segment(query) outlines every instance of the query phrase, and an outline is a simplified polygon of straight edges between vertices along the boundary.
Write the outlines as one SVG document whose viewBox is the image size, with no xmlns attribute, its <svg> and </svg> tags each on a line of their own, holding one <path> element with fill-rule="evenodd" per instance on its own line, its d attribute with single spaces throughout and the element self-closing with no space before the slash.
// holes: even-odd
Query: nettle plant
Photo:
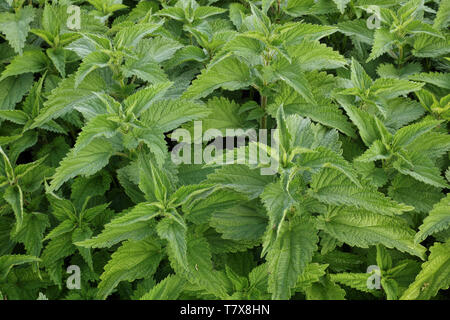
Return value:
<svg viewBox="0 0 450 320">
<path fill-rule="evenodd" d="M 285 1 L 178 0 L 152 1 L 32 1 L 0 0 L 0 298 L 4 299 L 276 299 L 448 299 L 450 272 L 450 196 L 446 195 L 450 180 L 448 123 L 450 116 L 449 35 L 450 1 L 291 0 Z M 229 156 L 229 164 L 173 162 L 172 153 L 180 142 L 192 150 L 210 148 L 216 141 L 241 139 L 248 129 L 274 134 L 264 141 L 249 141 L 233 150 L 215 150 L 214 157 Z M 178 128 L 195 135 L 198 120 L 204 132 L 215 129 L 216 137 L 175 141 Z M 273 174 L 261 174 L 268 165 L 250 153 L 254 146 L 276 165 Z M 241 162 L 240 151 L 250 158 Z M 70 285 L 75 276 L 80 286 Z"/>
</svg>

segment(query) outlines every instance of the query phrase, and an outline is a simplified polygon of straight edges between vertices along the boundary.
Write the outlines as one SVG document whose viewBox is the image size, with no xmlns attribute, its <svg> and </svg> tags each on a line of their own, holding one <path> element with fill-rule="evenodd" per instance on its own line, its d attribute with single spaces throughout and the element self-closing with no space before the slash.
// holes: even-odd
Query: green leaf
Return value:
<svg viewBox="0 0 450 320">
<path fill-rule="evenodd" d="M 182 267 L 186 269 L 188 268 L 187 254 L 186 235 L 187 227 L 183 219 L 177 220 L 171 217 L 166 217 L 159 222 L 157 226 L 157 232 L 160 237 L 168 241 L 168 245 L 170 246 L 176 260 Z"/>
<path fill-rule="evenodd" d="M 390 254 L 385 247 L 381 245 L 377 245 L 376 248 L 376 258 L 377 266 L 382 270 L 388 270 L 392 268 L 392 258 Z"/>
<path fill-rule="evenodd" d="M 267 286 L 268 272 L 267 263 L 264 263 L 254 268 L 248 275 L 249 280 L 250 284 L 250 294 L 256 291 L 257 293 L 257 297 L 259 297 L 263 293 L 263 297 L 268 298 L 271 296 L 267 295 Z"/>
<path fill-rule="evenodd" d="M 447 229 L 450 225 L 450 196 L 448 193 L 447 196 L 433 206 L 433 209 L 429 213 L 427 217 L 423 220 L 423 224 L 419 228 L 419 232 L 416 234 L 415 239 L 416 243 L 421 242 L 429 236 L 443 230 Z"/>
<path fill-rule="evenodd" d="M 285 189 L 282 184 L 282 180 L 269 184 L 265 187 L 264 191 L 260 196 L 263 203 L 266 208 L 270 223 L 270 227 L 277 231 L 277 234 L 279 234 L 285 217 L 288 211 L 294 203 L 294 199 L 290 195 Z"/>
<path fill-rule="evenodd" d="M 118 130 L 120 126 L 120 123 L 110 120 L 111 116 L 104 114 L 106 115 L 99 115 L 89 121 L 83 128 L 78 137 L 74 147 L 72 150 L 73 154 L 76 155 L 84 148 L 87 146 L 95 139 L 104 137 L 105 138 L 111 138 L 118 133 Z"/>
<path fill-rule="evenodd" d="M 132 58 L 128 59 L 123 67 L 124 76 L 129 77 L 136 76 L 143 80 L 151 83 L 156 84 L 169 81 L 167 76 L 159 64 L 150 57 L 146 56 L 148 57 L 142 58 L 138 58 L 136 59 Z"/>
<path fill-rule="evenodd" d="M 61 222 L 67 220 L 76 221 L 76 210 L 74 207 L 72 202 L 66 199 L 58 197 L 53 193 L 47 193 L 47 198 L 50 204 L 51 212 L 57 220 Z"/>
<path fill-rule="evenodd" d="M 29 120 L 29 116 L 24 112 L 19 110 L 0 110 L 0 118 L 7 120 L 8 120 L 14 123 L 23 125 Z"/>
<path fill-rule="evenodd" d="M 178 21 L 182 21 L 185 20 L 185 13 L 183 9 L 179 7 L 168 7 L 160 10 L 156 13 L 159 15 L 168 17 Z"/>
<path fill-rule="evenodd" d="M 433 27 L 437 29 L 444 29 L 449 26 L 450 20 L 450 2 L 447 0 L 442 0 L 444 1 L 440 1 L 439 10 L 438 8 L 434 22 Z"/>
<path fill-rule="evenodd" d="M 72 242 L 75 243 L 81 241 L 82 241 L 91 237 L 93 232 L 90 228 L 85 225 L 82 226 L 77 228 L 73 231 L 72 236 Z M 93 262 L 92 253 L 90 248 L 82 247 L 77 247 L 78 251 L 91 270 L 94 270 Z"/>
<path fill-rule="evenodd" d="M 328 277 L 324 277 L 318 282 L 311 285 L 311 287 L 307 288 L 306 292 L 306 296 L 307 300 L 345 300 L 346 291 L 339 286 L 335 283 Z"/>
<path fill-rule="evenodd" d="M 76 208 L 82 208 L 86 200 L 96 196 L 100 196 L 104 194 L 109 190 L 112 179 L 111 176 L 101 171 L 99 174 L 93 176 L 87 177 L 79 177 L 75 179 L 71 186 L 71 198 Z"/>
<path fill-rule="evenodd" d="M 53 90 L 45 103 L 43 108 L 35 119 L 35 122 L 31 125 L 30 129 L 39 127 L 51 120 L 64 115 L 75 109 L 87 114 L 97 114 L 98 110 L 95 108 L 101 101 L 96 93 L 99 92 L 106 91 L 107 87 L 105 80 L 98 74 L 93 73 L 86 77 L 85 83 L 80 84 L 75 90 L 75 76 L 73 75 L 61 81 L 58 87 Z M 100 113 L 104 113 L 103 109 Z"/>
<path fill-rule="evenodd" d="M 247 18 L 245 22 L 249 24 L 250 29 L 258 32 L 263 34 L 267 36 L 269 34 L 271 27 L 271 22 L 268 16 L 261 11 L 258 7 L 251 2 L 249 2 L 252 15 L 248 17 Z"/>
<path fill-rule="evenodd" d="M 360 64 L 356 59 L 352 58 L 351 73 L 351 78 L 353 85 L 357 88 L 362 91 L 364 91 L 370 88 L 372 84 L 372 80 L 367 74 L 363 68 Z"/>
<path fill-rule="evenodd" d="M 137 46 L 140 41 L 146 36 L 153 33 L 160 28 L 164 20 L 160 20 L 162 21 L 158 23 L 140 23 L 135 25 L 123 27 L 117 33 L 114 39 L 114 43 L 117 48 L 126 48 L 133 47 Z"/>
<path fill-rule="evenodd" d="M 10 77 L 0 82 L 0 110 L 10 110 L 14 109 L 16 104 L 21 101 L 24 95 L 29 91 L 33 84 L 33 75 L 29 73 L 25 73 L 17 77 Z"/>
<path fill-rule="evenodd" d="M 60 24 L 61 23 L 60 18 L 58 15 L 58 7 L 50 5 L 51 4 L 46 3 L 46 4 L 43 11 L 41 24 L 42 24 L 43 29 L 50 34 L 55 36 L 59 34 Z"/>
<path fill-rule="evenodd" d="M 94 51 L 84 58 L 84 59 L 76 73 L 75 76 L 74 88 L 78 88 L 79 86 L 88 75 L 95 70 L 107 67 L 109 62 L 110 58 L 106 53 L 99 51 Z"/>
<path fill-rule="evenodd" d="M 183 205 L 182 209 L 187 219 L 195 224 L 199 224 L 207 222 L 215 211 L 229 208 L 235 205 L 247 200 L 247 196 L 230 189 L 224 189 L 217 187 L 208 192 L 195 197 L 191 197 L 191 199 Z"/>
<path fill-rule="evenodd" d="M 325 264 L 311 263 L 306 266 L 304 271 L 302 273 L 297 280 L 296 286 L 295 289 L 297 291 L 304 291 L 314 283 L 319 281 L 320 278 L 326 274 L 326 270 L 328 266 L 328 265 Z"/>
<path fill-rule="evenodd" d="M 283 225 L 277 238 L 269 250 L 266 258 L 269 264 L 269 290 L 272 294 L 272 299 L 289 299 L 291 296 L 291 289 L 295 287 L 298 278 L 305 269 L 306 265 L 311 261 L 313 252 L 317 250 L 317 243 L 318 241 L 317 232 L 312 222 L 304 219 L 295 219 Z"/>
<path fill-rule="evenodd" d="M 338 130 L 349 136 L 355 137 L 354 130 L 347 117 L 343 114 L 341 109 L 337 105 L 330 103 L 328 96 L 323 96 L 321 85 L 327 94 L 337 84 L 332 80 L 323 72 L 314 74 L 312 73 L 306 75 L 314 78 L 310 79 L 312 92 L 317 100 L 317 103 L 309 103 L 304 99 L 292 88 L 285 84 L 281 85 L 278 93 L 274 98 L 274 103 L 268 107 L 268 112 L 275 117 L 277 109 L 282 105 L 286 115 L 296 114 L 310 119 L 321 124 Z M 323 84 L 329 82 L 329 88 Z"/>
<path fill-rule="evenodd" d="M 178 207 L 184 205 L 188 202 L 197 197 L 197 196 L 201 196 L 205 194 L 209 194 L 213 188 L 213 185 L 209 184 L 188 184 L 180 187 L 171 195 L 170 200 L 170 204 L 174 207 Z"/>
<path fill-rule="evenodd" d="M 75 245 L 93 248 L 101 248 L 110 247 L 124 240 L 130 239 L 131 240 L 141 240 L 152 235 L 155 235 L 153 218 L 157 216 L 160 213 L 158 208 L 151 204 L 147 203 L 143 203 L 138 205 L 125 214 L 114 219 L 109 223 L 105 224 L 104 229 L 100 234 L 90 239 L 89 239 L 75 243 Z"/>
<path fill-rule="evenodd" d="M 444 243 L 435 243 L 430 249 L 430 255 L 427 262 L 422 264 L 422 269 L 414 281 L 400 297 L 401 300 L 413 300 L 417 299 L 422 300 L 426 300 L 435 296 L 439 290 L 447 290 L 450 284 L 449 280 L 450 278 L 450 242 Z"/>
<path fill-rule="evenodd" d="M 408 161 L 400 158 L 393 163 L 393 167 L 401 173 L 412 177 L 417 180 L 439 188 L 444 188 L 449 187 L 445 180 L 441 175 L 441 170 L 434 165 L 433 161 L 424 154 L 419 151 L 410 152 L 409 156 Z"/>
<path fill-rule="evenodd" d="M 21 187 L 18 185 L 14 185 L 16 186 L 8 186 L 5 191 L 4 194 L 3 198 L 8 202 L 12 209 L 16 218 L 16 231 L 19 231 L 22 226 L 24 214 L 23 203 L 23 195 Z"/>
<path fill-rule="evenodd" d="M 52 281 L 56 284 L 61 287 L 62 281 L 63 259 L 71 255 L 75 252 L 76 248 L 72 243 L 72 233 L 67 233 L 60 236 L 49 241 L 49 242 L 44 249 L 41 256 L 42 264 L 46 269 Z"/>
<path fill-rule="evenodd" d="M 373 41 L 374 31 L 367 28 L 367 21 L 363 19 L 356 19 L 352 20 L 349 20 L 338 23 L 339 32 L 340 32 L 348 36 L 352 37 L 358 41 L 371 45 Z"/>
<path fill-rule="evenodd" d="M 64 79 L 66 75 L 65 67 L 66 63 L 66 52 L 64 49 L 58 48 L 50 48 L 46 50 L 46 53 L 53 63 L 53 64 Z"/>
<path fill-rule="evenodd" d="M 8 274 L 13 267 L 17 265 L 21 265 L 27 263 L 35 262 L 39 262 L 41 260 L 38 258 L 33 256 L 27 255 L 2 255 L 4 256 L 0 256 L 0 280 L 5 280 Z"/>
<path fill-rule="evenodd" d="M 139 222 L 148 221 L 156 217 L 160 214 L 160 208 L 153 203 L 143 202 L 137 205 L 124 215 L 121 216 L 114 219 L 106 226 L 109 227 L 118 227 L 131 225 Z"/>
<path fill-rule="evenodd" d="M 440 32 L 436 30 L 431 26 L 430 25 L 423 22 L 422 21 L 414 20 L 406 25 L 405 30 L 406 31 L 413 34 L 425 34 L 440 38 L 444 38 L 444 37 Z"/>
<path fill-rule="evenodd" d="M 158 164 L 152 156 L 143 152 L 139 152 L 139 165 L 140 169 L 139 174 L 139 187 L 146 195 L 149 201 L 158 201 L 163 204 L 168 200 L 170 194 L 175 190 L 176 178 L 173 172 L 170 171 L 166 168 Z"/>
<path fill-rule="evenodd" d="M 431 160 L 436 160 L 450 150 L 450 135 L 445 133 L 435 132 L 439 130 L 434 130 L 422 135 L 416 139 L 409 145 L 406 148 L 408 152 L 413 154 L 417 152 Z"/>
<path fill-rule="evenodd" d="M 202 130 L 205 131 L 209 129 L 216 129 L 221 131 L 225 137 L 226 133 L 226 129 L 236 129 L 245 128 L 246 124 L 244 120 L 239 113 L 241 106 L 237 103 L 224 97 L 213 97 L 207 101 L 206 106 L 209 111 L 210 111 L 208 115 L 202 118 Z"/>
<path fill-rule="evenodd" d="M 274 179 L 270 176 L 260 174 L 259 170 L 251 169 L 247 166 L 243 165 L 225 165 L 208 176 L 206 183 L 218 184 L 245 194 L 251 199 L 257 198 L 262 193 L 264 188 Z"/>
<path fill-rule="evenodd" d="M 407 78 L 414 81 L 423 82 L 430 83 L 430 84 L 446 89 L 450 89 L 450 74 L 448 73 L 433 72 L 430 72 L 426 73 L 421 73 L 412 75 Z"/>
<path fill-rule="evenodd" d="M 367 282 L 368 278 L 372 275 L 369 273 L 339 273 L 337 274 L 330 274 L 330 278 L 333 282 L 341 284 L 358 290 L 364 292 L 373 292 L 373 290 L 369 289 L 368 290 Z"/>
<path fill-rule="evenodd" d="M 387 105 L 385 118 L 383 121 L 387 128 L 396 130 L 421 117 L 425 110 L 417 101 L 406 98 L 399 97 L 389 100 L 389 104 Z"/>
<path fill-rule="evenodd" d="M 352 165 L 348 162 L 340 155 L 326 148 L 322 147 L 318 147 L 317 149 L 306 152 L 300 155 L 299 159 L 297 161 L 297 165 L 299 165 L 301 169 L 305 169 L 314 172 L 318 172 L 322 167 L 331 168 L 341 172 L 343 174 L 354 183 L 358 186 L 361 186 L 359 180 L 358 182 L 356 171 L 352 167 Z"/>
<path fill-rule="evenodd" d="M 179 42 L 172 39 L 160 36 L 149 39 L 146 39 L 140 42 L 136 50 L 139 57 L 144 59 L 148 58 L 159 63 L 163 62 L 173 57 L 173 56 L 179 49 L 184 48 Z"/>
<path fill-rule="evenodd" d="M 385 63 L 381 64 L 377 67 L 377 74 L 382 78 L 387 78 L 404 79 L 409 80 L 407 79 L 414 80 L 410 76 L 420 72 L 422 70 L 422 66 L 417 63 L 410 63 L 398 68 L 393 65 L 394 64 Z"/>
<path fill-rule="evenodd" d="M 336 5 L 341 13 L 343 14 L 347 5 L 351 0 L 333 0 L 333 1 Z"/>
<path fill-rule="evenodd" d="M 226 209 L 218 210 L 212 214 L 210 225 L 216 229 L 220 233 L 224 239 L 238 240 L 257 240 L 261 238 L 267 228 L 267 218 L 264 212 L 258 208 L 254 208 L 249 205 L 239 205 Z"/>
<path fill-rule="evenodd" d="M 391 139 L 391 135 L 386 128 L 379 118 L 369 113 L 352 106 L 343 106 L 352 121 L 357 127 L 359 131 L 361 137 L 366 146 L 370 146 L 375 140 L 380 140 L 384 143 L 389 143 Z"/>
<path fill-rule="evenodd" d="M 46 157 L 44 162 L 51 167 L 56 167 L 60 161 L 70 149 L 70 146 L 66 142 L 63 136 L 59 136 L 54 139 L 50 142 L 44 146 L 38 151 L 37 156 L 40 158 Z"/>
<path fill-rule="evenodd" d="M 43 39 L 48 45 L 53 46 L 54 44 L 54 36 L 50 33 L 44 30 L 40 29 L 31 29 L 30 32 L 35 35 Z"/>
<path fill-rule="evenodd" d="M 44 214 L 40 213 L 32 213 L 24 215 L 23 226 L 14 236 L 15 241 L 23 243 L 28 254 L 32 256 L 40 256 L 40 253 L 43 246 L 42 243 L 44 233 L 46 228 L 50 226 L 48 216 Z"/>
<path fill-rule="evenodd" d="M 72 232 L 75 228 L 76 227 L 73 220 L 64 220 L 64 221 L 50 231 L 44 239 L 45 242 L 45 240 L 54 239 Z"/>
<path fill-rule="evenodd" d="M 423 121 L 403 127 L 396 132 L 393 139 L 393 147 L 405 147 L 421 136 L 433 129 L 442 123 L 441 121 L 431 120 Z"/>
<path fill-rule="evenodd" d="M 370 92 L 378 98 L 391 99 L 403 95 L 405 95 L 411 92 L 420 90 L 424 84 L 401 79 L 386 78 L 388 79 L 379 78 L 371 85 Z"/>
<path fill-rule="evenodd" d="M 179 276 L 175 275 L 169 275 L 161 281 L 155 286 L 146 294 L 139 299 L 142 300 L 175 300 L 179 297 L 183 290 L 186 283 L 185 279 Z"/>
<path fill-rule="evenodd" d="M 116 252 L 112 254 L 111 259 L 104 268 L 104 272 L 100 277 L 101 281 L 98 287 L 97 297 L 100 299 L 104 299 L 111 294 L 115 287 L 122 281 L 133 281 L 137 279 L 148 278 L 154 274 L 162 258 L 161 248 L 158 242 L 151 240 L 131 241 L 124 242 L 124 243 Z"/>
<path fill-rule="evenodd" d="M 365 185 L 358 187 L 345 176 L 339 173 L 338 171 L 325 168 L 312 176 L 310 195 L 320 201 L 328 204 L 356 206 L 379 214 L 391 216 L 401 214 L 405 212 L 413 210 L 413 207 L 404 204 L 398 203 L 390 199 L 370 185 Z"/>
<path fill-rule="evenodd" d="M 79 175 L 88 176 L 94 174 L 108 164 L 110 158 L 114 153 L 114 148 L 108 141 L 101 139 L 95 139 L 87 146 L 77 153 L 72 149 L 61 162 L 59 167 L 55 170 L 50 187 L 50 191 L 56 190 L 66 181 Z"/>
<path fill-rule="evenodd" d="M 336 32 L 337 28 L 333 26 L 325 25 L 312 24 L 301 22 L 294 22 L 292 23 L 286 23 L 277 27 L 279 31 L 279 35 L 277 40 L 281 42 L 285 42 L 286 46 L 294 46 L 301 43 L 306 40 L 312 41 L 319 40 L 323 38 Z"/>
<path fill-rule="evenodd" d="M 198 20 L 206 19 L 208 17 L 215 15 L 221 14 L 227 11 L 226 9 L 210 6 L 200 6 L 195 9 L 194 14 L 195 19 Z"/>
<path fill-rule="evenodd" d="M 228 57 L 219 61 L 205 69 L 202 72 L 187 90 L 183 95 L 184 98 L 189 99 L 198 99 L 207 96 L 215 90 L 219 88 L 232 91 L 247 87 L 252 83 L 251 74 L 249 67 L 234 57 Z"/>
<path fill-rule="evenodd" d="M 272 5 L 274 1 L 275 0 L 263 0 L 262 3 L 262 8 L 261 8 L 263 13 L 266 14 L 267 14 L 267 12 Z"/>
<path fill-rule="evenodd" d="M 443 196 L 442 189 L 431 186 L 420 182 L 411 177 L 399 174 L 394 179 L 388 191 L 389 196 L 395 200 L 413 206 L 415 211 L 425 213 L 431 211 L 434 204 L 438 202 Z"/>
<path fill-rule="evenodd" d="M 193 120 L 201 119 L 207 116 L 211 111 L 200 104 L 195 102 L 182 99 L 169 99 L 167 100 L 162 100 L 154 102 L 148 110 L 143 113 L 141 121 L 148 127 L 155 127 L 162 132 L 168 132 L 178 127 L 184 123 Z"/>
<path fill-rule="evenodd" d="M 0 13 L 0 30 L 6 37 L 10 45 L 17 53 L 22 54 L 22 50 L 24 47 L 27 36 L 30 29 L 30 23 L 34 20 L 35 12 L 34 8 L 31 6 L 26 6 L 19 10 L 15 14 L 11 13 L 5 12 Z"/>
<path fill-rule="evenodd" d="M 207 56 L 204 51 L 200 48 L 195 46 L 190 45 L 184 47 L 176 52 L 172 58 L 168 61 L 167 62 L 167 68 L 171 68 L 170 67 L 179 65 L 186 62 L 193 61 L 202 62 L 206 60 Z"/>
<path fill-rule="evenodd" d="M 166 82 L 160 84 L 149 86 L 137 91 L 137 92 L 126 98 L 123 102 L 123 104 L 128 113 L 132 112 L 137 116 L 141 115 L 147 110 L 157 101 L 161 99 L 172 84 L 171 82 Z"/>
<path fill-rule="evenodd" d="M 109 203 L 105 203 L 105 204 L 98 205 L 90 208 L 89 209 L 81 208 L 80 219 L 85 222 L 89 223 L 92 222 L 96 223 L 99 220 L 103 219 L 104 222 L 107 219 L 112 215 L 113 211 L 108 209 L 107 209 L 110 204 Z M 94 221 L 96 217 L 97 217 L 101 218 Z M 103 216 L 99 215 L 103 214 Z M 83 224 L 82 227 L 83 229 Z"/>
<path fill-rule="evenodd" d="M 0 80 L 1 81 L 8 77 L 13 76 L 20 75 L 26 73 L 37 73 L 42 71 L 46 69 L 48 65 L 48 59 L 44 53 L 39 50 L 32 50 L 24 52 L 22 55 L 15 56 L 11 62 L 2 73 Z"/>
<path fill-rule="evenodd" d="M 336 69 L 345 66 L 347 63 L 344 57 L 339 54 L 339 52 L 335 51 L 330 47 L 317 41 L 304 41 L 288 50 L 290 57 L 295 57 L 295 67 L 299 66 L 304 71 L 308 71 L 330 69 Z"/>
<path fill-rule="evenodd" d="M 172 262 L 171 265 L 173 267 L 177 274 L 187 279 L 191 286 L 194 286 L 200 289 L 203 289 L 209 293 L 220 299 L 226 299 L 228 295 L 221 280 L 220 280 L 218 271 L 214 270 L 212 260 L 210 246 L 204 237 L 197 235 L 188 234 L 187 239 L 187 250 L 188 268 L 187 270 L 181 266 Z"/>
<path fill-rule="evenodd" d="M 325 217 L 321 217 L 319 221 L 319 228 L 337 239 L 350 245 L 363 248 L 367 248 L 371 245 L 382 244 L 388 248 L 392 248 L 423 258 L 426 250 L 423 246 L 414 244 L 414 238 L 415 232 L 408 226 L 404 220 L 398 217 L 392 217 L 379 214 L 364 210 L 360 210 L 349 207 L 341 207 L 333 210 Z"/>
<path fill-rule="evenodd" d="M 263 54 L 265 46 L 264 42 L 258 39 L 253 38 L 245 34 L 238 34 L 225 44 L 221 52 L 233 52 L 233 55 L 244 59 L 251 65 L 257 64 L 257 63 L 261 64 L 262 60 L 261 55 Z"/>
<path fill-rule="evenodd" d="M 426 57 L 430 57 L 434 58 L 448 54 L 450 51 L 450 36 L 446 35 L 446 39 L 440 39 L 426 34 L 423 34 L 415 36 L 414 47 L 412 53 L 414 56 L 423 58 Z"/>
<path fill-rule="evenodd" d="M 397 40 L 395 34 L 391 32 L 387 29 L 383 27 L 376 30 L 374 34 L 374 40 L 371 52 L 367 61 L 368 62 L 377 58 L 383 54 L 391 50 Z"/>
<path fill-rule="evenodd" d="M 399 290 L 397 282 L 393 279 L 387 278 L 382 278 L 381 281 L 381 285 L 386 294 L 387 300 L 398 300 L 398 294 Z"/>
<path fill-rule="evenodd" d="M 355 161 L 364 162 L 371 162 L 375 161 L 389 158 L 389 153 L 385 145 L 379 140 L 375 140 L 369 148 L 360 156 L 355 159 Z"/>
<path fill-rule="evenodd" d="M 311 89 L 309 83 L 307 79 L 301 70 L 301 66 L 295 63 L 291 64 L 285 59 L 279 59 L 277 63 L 274 67 L 274 71 L 278 78 L 286 83 L 290 86 L 303 97 L 306 101 L 310 103 L 314 103 L 314 98 L 311 93 Z"/>
</svg>

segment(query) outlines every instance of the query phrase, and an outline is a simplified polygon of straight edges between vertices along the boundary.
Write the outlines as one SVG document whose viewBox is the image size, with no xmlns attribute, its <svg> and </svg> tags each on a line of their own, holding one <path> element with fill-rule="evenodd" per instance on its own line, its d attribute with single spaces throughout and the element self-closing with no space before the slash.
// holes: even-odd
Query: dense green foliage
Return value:
<svg viewBox="0 0 450 320">
<path fill-rule="evenodd" d="M 308 299 L 445 299 L 450 285 L 450 171 L 448 124 L 450 120 L 450 0 L 399 0 L 197 0 L 59 0 L 0 0 L 0 299 Z M 275 139 L 255 144 L 279 164 L 275 175 L 261 175 L 262 163 L 206 164 L 177 164 L 171 159 L 172 133 L 178 128 L 194 131 L 194 121 L 201 121 L 203 130 L 216 129 L 226 138 L 227 129 L 278 129 Z M 69 265 L 80 267 L 81 289 L 67 287 Z M 378 289 L 367 284 L 377 275 L 382 285 Z M 250 153 L 253 142 L 238 150 Z M 380 271 L 367 272 L 369 266 L 376 265 Z M 206 147 L 212 140 L 196 141 Z M 227 154 L 237 158 L 237 148 Z M 271 152 L 277 144 L 280 152 Z"/>
</svg>

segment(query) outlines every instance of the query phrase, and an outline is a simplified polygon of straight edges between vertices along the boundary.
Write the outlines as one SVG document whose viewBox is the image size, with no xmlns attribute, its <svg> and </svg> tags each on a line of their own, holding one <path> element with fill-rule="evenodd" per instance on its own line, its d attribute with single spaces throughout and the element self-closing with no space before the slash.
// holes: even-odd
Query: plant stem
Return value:
<svg viewBox="0 0 450 320">
<path fill-rule="evenodd" d="M 399 47 L 399 51 L 397 63 L 398 67 L 401 67 L 403 63 L 403 54 L 404 54 L 403 50 L 403 46 L 401 44 Z"/>
<path fill-rule="evenodd" d="M 264 113 L 264 115 L 261 120 L 261 129 L 266 129 L 267 125 L 267 117 L 266 113 L 267 103 L 267 96 L 261 95 L 261 108 L 263 109 Z"/>
</svg>

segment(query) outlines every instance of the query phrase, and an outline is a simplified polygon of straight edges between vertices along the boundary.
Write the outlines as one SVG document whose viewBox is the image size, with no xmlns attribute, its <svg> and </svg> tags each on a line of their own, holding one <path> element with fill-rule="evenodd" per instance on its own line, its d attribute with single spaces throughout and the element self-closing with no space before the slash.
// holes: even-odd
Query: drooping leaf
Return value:
<svg viewBox="0 0 450 320">
<path fill-rule="evenodd" d="M 445 243 L 435 243 L 430 249 L 431 252 L 427 262 L 422 264 L 422 269 L 414 281 L 402 295 L 399 299 L 403 300 L 424 299 L 429 299 L 435 296 L 440 289 L 448 289 L 449 285 L 450 255 L 449 241 Z"/>
<path fill-rule="evenodd" d="M 97 297 L 101 299 L 105 299 L 121 281 L 133 281 L 136 279 L 140 279 L 150 277 L 156 270 L 162 258 L 160 246 L 155 240 L 149 240 L 133 241 L 131 240 L 126 242 L 113 254 L 111 259 L 105 267 L 105 270 L 101 276 L 101 280 Z"/>
<path fill-rule="evenodd" d="M 291 295 L 291 290 L 296 284 L 298 278 L 312 258 L 312 254 L 317 248 L 316 244 L 318 239 L 312 223 L 301 219 L 296 219 L 282 226 L 280 233 L 276 240 L 270 249 L 267 256 L 267 260 L 269 264 L 269 290 L 272 294 L 272 299 L 289 299 Z"/>
</svg>

